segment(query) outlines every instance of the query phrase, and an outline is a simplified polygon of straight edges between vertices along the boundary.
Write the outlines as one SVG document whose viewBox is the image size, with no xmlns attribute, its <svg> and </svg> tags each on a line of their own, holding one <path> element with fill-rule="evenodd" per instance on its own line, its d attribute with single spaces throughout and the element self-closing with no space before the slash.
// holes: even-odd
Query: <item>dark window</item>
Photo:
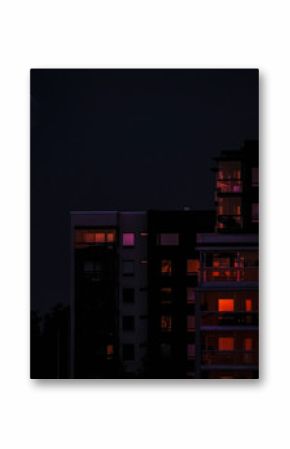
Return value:
<svg viewBox="0 0 290 449">
<path fill-rule="evenodd" d="M 134 303 L 134 296 L 135 292 L 133 288 L 124 288 L 123 291 L 123 301 L 127 303 Z"/>
<path fill-rule="evenodd" d="M 157 243 L 162 246 L 178 246 L 179 244 L 179 234 L 177 233 L 162 233 L 157 236 Z"/>
<path fill-rule="evenodd" d="M 126 331 L 133 331 L 135 327 L 135 323 L 134 316 L 124 316 L 123 319 L 123 323 L 122 321 L 123 326 L 123 330 Z"/>
<path fill-rule="evenodd" d="M 133 344 L 124 344 L 123 347 L 123 360 L 128 361 L 134 360 L 135 358 L 135 348 Z"/>
<path fill-rule="evenodd" d="M 132 260 L 124 260 L 123 263 L 123 275 L 128 276 L 133 276 L 134 274 L 134 261 Z"/>
</svg>

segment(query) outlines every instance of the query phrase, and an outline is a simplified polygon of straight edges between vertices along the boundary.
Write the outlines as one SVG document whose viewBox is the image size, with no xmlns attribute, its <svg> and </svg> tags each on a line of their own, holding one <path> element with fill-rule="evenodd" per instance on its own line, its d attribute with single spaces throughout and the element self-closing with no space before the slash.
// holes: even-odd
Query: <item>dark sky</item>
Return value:
<svg viewBox="0 0 290 449">
<path fill-rule="evenodd" d="M 244 139 L 258 139 L 258 70 L 31 70 L 31 81 L 31 288 L 33 308 L 44 310 L 58 302 L 69 303 L 69 210 L 142 210 L 151 208 L 180 209 L 185 205 L 195 209 L 213 208 L 213 176 L 210 169 L 213 165 L 211 159 L 223 149 L 237 149 Z"/>
</svg>

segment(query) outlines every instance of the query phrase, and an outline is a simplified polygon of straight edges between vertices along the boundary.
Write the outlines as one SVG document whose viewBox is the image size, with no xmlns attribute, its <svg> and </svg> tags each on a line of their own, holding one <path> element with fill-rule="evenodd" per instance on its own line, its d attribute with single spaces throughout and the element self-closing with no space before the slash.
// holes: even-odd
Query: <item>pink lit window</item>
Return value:
<svg viewBox="0 0 290 449">
<path fill-rule="evenodd" d="M 135 234 L 133 233 L 123 233 L 122 240 L 123 246 L 130 247 L 134 246 L 135 244 Z"/>
</svg>

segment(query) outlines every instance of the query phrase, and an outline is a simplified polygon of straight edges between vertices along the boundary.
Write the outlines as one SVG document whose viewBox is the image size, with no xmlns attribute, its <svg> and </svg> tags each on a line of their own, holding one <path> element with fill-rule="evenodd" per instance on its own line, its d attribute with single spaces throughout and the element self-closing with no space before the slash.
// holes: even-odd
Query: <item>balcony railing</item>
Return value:
<svg viewBox="0 0 290 449">
<path fill-rule="evenodd" d="M 242 181 L 235 179 L 217 179 L 216 186 L 216 188 L 218 192 L 227 193 L 241 193 L 242 191 Z"/>
<path fill-rule="evenodd" d="M 226 214 L 228 215 L 222 214 L 224 215 L 218 215 L 217 218 L 217 227 L 218 229 L 237 230 L 241 229 L 243 224 L 242 217 L 241 215 L 232 215 Z"/>
<path fill-rule="evenodd" d="M 239 282 L 243 281 L 250 282 L 258 281 L 258 267 L 233 268 L 229 267 L 230 268 L 214 268 L 204 268 L 202 276 L 203 283 L 210 282 L 221 282 L 230 281 Z"/>
<path fill-rule="evenodd" d="M 224 351 L 208 350 L 202 352 L 202 364 L 207 365 L 256 365 L 258 362 L 258 353 L 255 351 Z"/>
<path fill-rule="evenodd" d="M 258 316 L 257 312 L 228 312 L 224 313 L 218 312 L 202 312 L 202 326 L 258 326 Z"/>
</svg>

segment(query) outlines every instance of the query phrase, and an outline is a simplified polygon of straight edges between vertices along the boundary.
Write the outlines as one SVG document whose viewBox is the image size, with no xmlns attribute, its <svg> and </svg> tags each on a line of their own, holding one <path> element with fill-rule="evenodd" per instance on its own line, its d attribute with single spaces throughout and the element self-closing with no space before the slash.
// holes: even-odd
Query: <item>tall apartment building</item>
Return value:
<svg viewBox="0 0 290 449">
<path fill-rule="evenodd" d="M 120 377 L 159 378 L 256 378 L 258 373 L 258 142 L 248 142 L 238 151 L 224 151 L 216 160 L 216 184 L 215 193 L 216 211 L 193 211 L 189 210 L 129 212 L 71 212 L 72 303 L 71 376 L 78 378 Z"/>
<path fill-rule="evenodd" d="M 200 369 L 200 377 L 209 378 L 256 378 L 258 374 L 258 217 L 258 142 L 248 142 L 238 151 L 222 152 L 221 156 L 216 159 L 216 233 L 202 233 L 197 236 L 197 248 L 200 253 L 200 282 L 197 298 L 197 318 L 200 347 L 198 365 Z"/>
<path fill-rule="evenodd" d="M 196 367 L 196 350 L 198 343 L 196 337 L 196 318 L 195 301 L 196 291 L 200 282 L 200 259 L 196 240 L 198 232 L 205 232 L 214 230 L 215 212 L 183 210 L 185 211 L 148 211 L 148 277 L 149 349 L 150 359 L 149 376 L 156 378 L 194 378 L 198 371 Z"/>
<path fill-rule="evenodd" d="M 146 359 L 147 337 L 147 228 L 146 212 L 91 212 L 71 212 L 71 219 L 71 259 L 72 263 L 71 270 L 71 301 L 72 305 L 71 310 L 71 376 L 77 378 L 137 377 L 142 376 Z"/>
</svg>

